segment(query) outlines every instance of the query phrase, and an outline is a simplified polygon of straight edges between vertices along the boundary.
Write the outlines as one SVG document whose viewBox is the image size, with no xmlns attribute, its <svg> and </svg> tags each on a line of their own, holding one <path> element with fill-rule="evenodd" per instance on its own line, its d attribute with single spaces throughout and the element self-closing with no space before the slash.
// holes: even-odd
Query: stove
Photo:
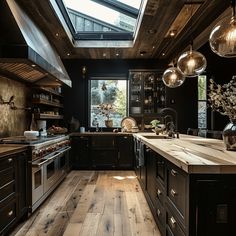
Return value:
<svg viewBox="0 0 236 236">
<path fill-rule="evenodd" d="M 29 189 L 32 190 L 30 195 L 29 206 L 29 213 L 31 213 L 37 209 L 41 204 L 49 195 L 59 184 L 65 177 L 69 169 L 69 163 L 70 141 L 68 135 L 53 135 L 55 136 L 41 137 L 34 139 L 28 139 L 23 136 L 17 136 L 4 138 L 0 140 L 0 143 L 7 144 L 17 144 L 28 145 L 29 150 L 28 165 L 28 172 L 30 183 Z"/>
</svg>

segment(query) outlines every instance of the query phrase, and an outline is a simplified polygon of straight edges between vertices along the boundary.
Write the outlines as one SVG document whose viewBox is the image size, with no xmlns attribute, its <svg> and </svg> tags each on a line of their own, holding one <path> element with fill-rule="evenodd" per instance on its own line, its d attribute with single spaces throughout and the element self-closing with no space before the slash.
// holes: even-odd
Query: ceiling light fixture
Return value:
<svg viewBox="0 0 236 236">
<path fill-rule="evenodd" d="M 174 37 L 176 34 L 176 30 L 171 30 L 169 34 L 171 36 L 169 37 Z"/>
<path fill-rule="evenodd" d="M 143 56 L 148 52 L 145 51 L 140 51 L 140 55 Z"/>
<path fill-rule="evenodd" d="M 232 57 L 236 57 L 236 23 L 235 8 L 236 0 L 231 0 L 232 16 L 228 16 L 226 17 L 216 24 L 211 32 L 209 39 L 210 46 L 212 51 L 222 57 L 230 58 Z"/>
<path fill-rule="evenodd" d="M 181 54 L 177 61 L 177 68 L 183 73 L 185 77 L 193 77 L 197 76 L 203 72 L 206 68 L 207 64 L 206 58 L 199 52 L 193 50 L 193 40 L 191 40 L 190 47 L 189 51 L 187 51 Z M 193 13 L 192 15 L 194 5 L 193 1 L 191 7 L 190 29 L 192 29 L 192 21 Z"/>
<path fill-rule="evenodd" d="M 163 74 L 162 79 L 163 83 L 168 87 L 171 88 L 175 88 L 180 86 L 184 83 L 185 79 L 184 75 L 183 74 L 178 68 L 174 67 L 174 64 L 172 63 L 170 68 L 166 69 Z"/>
</svg>

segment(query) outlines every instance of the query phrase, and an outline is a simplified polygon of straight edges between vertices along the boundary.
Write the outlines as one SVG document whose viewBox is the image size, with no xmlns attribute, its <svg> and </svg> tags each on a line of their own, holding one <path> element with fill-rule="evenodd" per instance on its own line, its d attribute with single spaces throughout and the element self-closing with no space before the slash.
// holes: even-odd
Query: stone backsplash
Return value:
<svg viewBox="0 0 236 236">
<path fill-rule="evenodd" d="M 5 104 L 0 104 L 0 138 L 10 136 L 24 135 L 23 134 L 24 131 L 29 129 L 31 118 L 31 112 L 23 110 L 14 110 L 10 109 L 9 105 Z M 13 80 L 7 78 L 0 75 L 0 94 L 5 101 L 9 101 L 10 97 L 14 95 L 15 99 L 14 98 L 14 103 L 16 107 L 30 107 L 30 89 L 23 83 Z"/>
</svg>

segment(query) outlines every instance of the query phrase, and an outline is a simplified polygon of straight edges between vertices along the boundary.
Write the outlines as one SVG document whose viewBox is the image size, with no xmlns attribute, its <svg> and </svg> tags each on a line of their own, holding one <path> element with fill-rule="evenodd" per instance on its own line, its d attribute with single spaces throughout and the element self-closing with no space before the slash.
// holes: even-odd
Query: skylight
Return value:
<svg viewBox="0 0 236 236">
<path fill-rule="evenodd" d="M 80 40 L 132 40 L 134 37 L 138 23 L 140 9 L 142 5 L 142 0 L 62 0 L 56 0 L 71 31 L 75 39 Z"/>
</svg>

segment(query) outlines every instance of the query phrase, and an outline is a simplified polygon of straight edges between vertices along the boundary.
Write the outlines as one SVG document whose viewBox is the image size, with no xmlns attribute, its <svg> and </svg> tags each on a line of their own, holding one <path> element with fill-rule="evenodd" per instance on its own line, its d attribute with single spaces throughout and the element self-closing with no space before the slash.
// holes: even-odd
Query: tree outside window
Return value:
<svg viewBox="0 0 236 236">
<path fill-rule="evenodd" d="M 127 80 L 107 80 L 90 80 L 90 112 L 89 110 L 90 116 L 90 126 L 94 128 L 97 124 L 101 127 L 105 127 L 105 120 L 109 119 L 113 119 L 113 127 L 119 127 L 122 119 L 127 116 Z"/>
</svg>

